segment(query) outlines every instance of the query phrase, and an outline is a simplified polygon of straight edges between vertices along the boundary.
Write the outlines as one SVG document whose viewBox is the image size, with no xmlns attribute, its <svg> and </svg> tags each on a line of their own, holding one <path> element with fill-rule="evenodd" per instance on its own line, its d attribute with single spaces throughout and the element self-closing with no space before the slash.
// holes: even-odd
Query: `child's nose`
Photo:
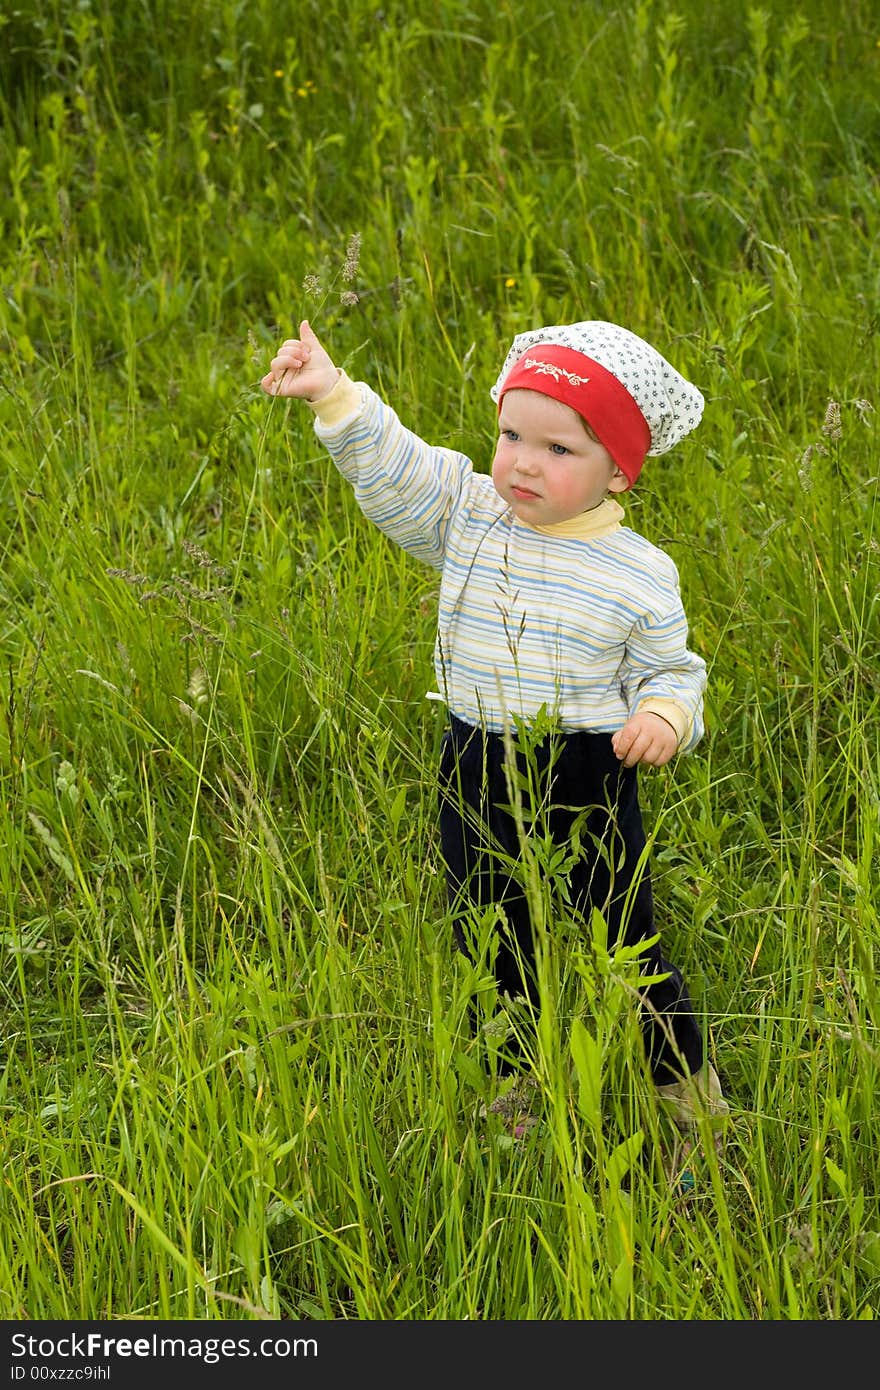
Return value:
<svg viewBox="0 0 880 1390">
<path fill-rule="evenodd" d="M 526 446 L 521 444 L 517 452 L 516 461 L 517 470 L 521 473 L 525 473 L 533 475 L 538 471 L 538 463 L 533 451 Z"/>
</svg>

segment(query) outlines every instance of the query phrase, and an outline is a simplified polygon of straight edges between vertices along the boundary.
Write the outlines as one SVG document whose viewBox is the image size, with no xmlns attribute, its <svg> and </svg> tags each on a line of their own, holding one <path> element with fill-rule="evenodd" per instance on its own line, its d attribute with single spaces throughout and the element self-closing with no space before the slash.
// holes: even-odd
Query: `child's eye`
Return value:
<svg viewBox="0 0 880 1390">
<path fill-rule="evenodd" d="M 516 442 L 519 438 L 519 436 L 515 430 L 511 429 L 505 429 L 500 433 L 510 442 Z"/>
<path fill-rule="evenodd" d="M 550 445 L 550 452 L 560 457 L 565 455 L 570 451 L 567 447 L 555 443 Z"/>
</svg>

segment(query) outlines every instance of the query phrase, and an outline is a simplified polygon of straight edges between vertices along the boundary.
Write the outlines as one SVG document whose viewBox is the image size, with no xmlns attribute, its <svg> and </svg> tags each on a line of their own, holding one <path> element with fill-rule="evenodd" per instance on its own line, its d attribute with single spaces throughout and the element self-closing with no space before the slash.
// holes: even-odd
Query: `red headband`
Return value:
<svg viewBox="0 0 880 1390">
<path fill-rule="evenodd" d="M 586 421 L 631 484 L 635 482 L 651 443 L 650 429 L 637 403 L 616 376 L 587 355 L 573 349 L 557 345 L 538 344 L 524 353 L 513 366 L 504 381 L 498 399 L 499 411 L 504 393 L 511 389 L 529 389 L 554 398 L 570 406 Z"/>
</svg>

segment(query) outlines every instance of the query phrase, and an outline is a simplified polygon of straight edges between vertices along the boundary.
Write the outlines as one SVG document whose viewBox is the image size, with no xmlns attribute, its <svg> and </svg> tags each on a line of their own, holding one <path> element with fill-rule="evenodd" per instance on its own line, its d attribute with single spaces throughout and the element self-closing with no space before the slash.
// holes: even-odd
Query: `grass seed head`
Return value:
<svg viewBox="0 0 880 1390">
<path fill-rule="evenodd" d="M 359 269 L 361 244 L 361 233 L 355 232 L 349 239 L 346 251 L 346 255 L 341 274 L 341 278 L 345 284 L 351 284 L 356 277 Z"/>
<path fill-rule="evenodd" d="M 842 434 L 840 404 L 836 401 L 829 400 L 821 430 L 828 438 L 834 440 L 839 440 Z"/>
</svg>

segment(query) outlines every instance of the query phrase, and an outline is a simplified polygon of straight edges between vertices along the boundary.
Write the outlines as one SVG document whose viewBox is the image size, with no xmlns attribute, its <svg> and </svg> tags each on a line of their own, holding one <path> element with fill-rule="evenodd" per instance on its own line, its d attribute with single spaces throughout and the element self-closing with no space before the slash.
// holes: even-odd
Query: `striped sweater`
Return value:
<svg viewBox="0 0 880 1390">
<path fill-rule="evenodd" d="M 407 429 L 370 387 L 343 374 L 330 394 L 314 404 L 316 434 L 353 488 L 360 510 L 398 545 L 442 573 L 434 663 L 439 692 L 451 712 L 466 722 L 500 733 L 515 715 L 529 718 L 545 707 L 565 730 L 616 731 L 636 710 L 651 710 L 666 719 L 677 732 L 679 751 L 690 752 L 702 735 L 706 663 L 687 648 L 688 631 L 675 564 L 664 552 L 622 524 L 623 508 L 610 498 L 589 512 L 554 526 L 532 527 L 514 516 L 487 475 L 478 473 L 464 454 L 428 445 Z"/>
</svg>

